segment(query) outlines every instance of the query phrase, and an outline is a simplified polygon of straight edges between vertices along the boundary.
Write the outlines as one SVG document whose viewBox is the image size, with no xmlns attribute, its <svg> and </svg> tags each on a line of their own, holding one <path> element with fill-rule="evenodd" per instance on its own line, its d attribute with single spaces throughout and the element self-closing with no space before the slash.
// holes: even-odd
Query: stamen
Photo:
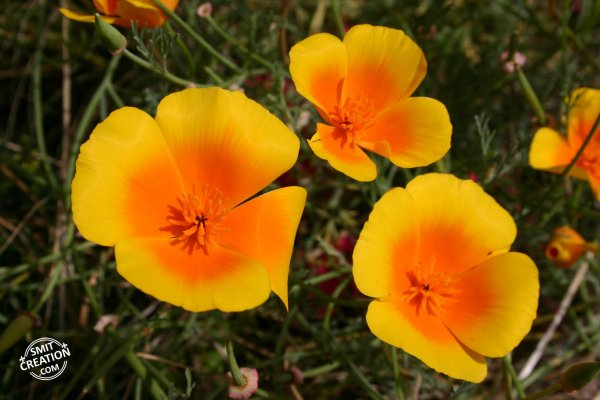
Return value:
<svg viewBox="0 0 600 400">
<path fill-rule="evenodd" d="M 413 271 L 408 272 L 407 276 L 410 282 L 410 287 L 403 292 L 406 302 L 415 306 L 417 315 L 424 309 L 428 313 L 435 316 L 439 314 L 443 309 L 445 304 L 455 301 L 452 297 L 461 291 L 455 288 L 456 275 L 442 272 L 436 271 L 437 258 L 433 257 L 424 265 L 420 261 Z"/>
<path fill-rule="evenodd" d="M 222 192 L 218 189 L 212 188 L 205 184 L 199 190 L 198 183 L 193 183 L 191 192 L 185 193 L 179 196 L 178 201 L 180 209 L 174 208 L 171 209 L 172 216 L 166 220 L 171 224 L 171 229 L 176 243 L 182 242 L 187 249 L 191 252 L 198 248 L 202 249 L 204 253 L 207 253 L 207 246 L 211 244 L 217 234 L 224 229 L 219 225 L 229 210 L 223 208 Z"/>
<path fill-rule="evenodd" d="M 347 97 L 343 104 L 337 104 L 334 109 L 329 113 L 332 123 L 340 129 L 340 138 L 342 147 L 347 144 L 354 146 L 356 140 L 365 133 L 368 128 L 372 125 L 375 114 L 374 109 L 373 102 L 361 94 L 356 97 Z"/>
</svg>

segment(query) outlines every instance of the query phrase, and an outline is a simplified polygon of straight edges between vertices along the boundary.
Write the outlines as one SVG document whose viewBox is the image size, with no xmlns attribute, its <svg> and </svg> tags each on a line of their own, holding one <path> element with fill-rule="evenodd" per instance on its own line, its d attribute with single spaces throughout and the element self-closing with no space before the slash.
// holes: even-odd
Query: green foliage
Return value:
<svg viewBox="0 0 600 400">
<path fill-rule="evenodd" d="M 522 69 L 553 127 L 564 132 L 566 111 L 563 100 L 575 87 L 600 87 L 600 2 L 592 0 L 556 1 L 363 1 L 216 1 L 209 19 L 195 15 L 201 0 L 182 1 L 177 10 L 178 17 L 159 29 L 118 28 L 128 39 L 129 49 L 114 58 L 102 47 L 91 24 L 70 22 L 65 29 L 56 2 L 38 1 L 7 3 L 0 18 L 0 91 L 0 247 L 0 332 L 26 310 L 38 316 L 40 322 L 0 356 L 0 399 L 132 398 L 217 399 L 227 398 L 225 342 L 233 341 L 239 365 L 258 369 L 260 390 L 255 396 L 276 399 L 349 399 L 360 398 L 479 399 L 519 397 L 516 387 L 530 394 L 554 384 L 556 373 L 567 365 L 600 357 L 600 266 L 594 260 L 566 316 L 532 374 L 522 381 L 515 378 L 554 316 L 574 272 L 556 268 L 544 258 L 543 248 L 553 228 L 567 223 L 589 240 L 598 240 L 600 211 L 587 183 L 533 170 L 527 164 L 528 145 L 539 123 L 515 75 L 502 71 L 501 52 L 522 52 L 528 59 Z M 270 110 L 304 139 L 311 137 L 319 117 L 310 104 L 296 93 L 287 68 L 289 47 L 319 30 L 337 34 L 340 28 L 364 22 L 403 29 L 422 47 L 428 61 L 428 75 L 416 94 L 437 98 L 447 106 L 453 123 L 452 149 L 442 161 L 424 169 L 402 170 L 377 157 L 378 179 L 362 185 L 333 170 L 313 155 L 303 139 L 297 165 L 270 188 L 294 183 L 308 188 L 308 198 L 291 264 L 289 311 L 274 297 L 257 309 L 231 315 L 219 312 L 191 313 L 155 300 L 132 287 L 116 273 L 113 250 L 88 243 L 79 236 L 70 216 L 70 183 L 78 150 L 96 124 L 119 106 L 136 106 L 153 114 L 161 97 L 188 85 L 238 88 Z M 540 269 L 541 291 L 538 315 L 532 330 L 508 360 L 488 359 L 489 375 L 482 385 L 465 384 L 435 373 L 418 360 L 375 339 L 363 319 L 369 300 L 358 294 L 351 281 L 351 242 L 357 237 L 375 201 L 391 187 L 402 186 L 419 173 L 437 170 L 448 171 L 462 178 L 473 177 L 515 217 L 519 232 L 514 248 L 531 256 Z M 44 335 L 68 342 L 72 354 L 66 371 L 56 380 L 41 383 L 19 369 L 19 359 L 29 342 Z M 115 315 L 116 324 L 99 332 L 93 327 L 105 315 Z M 76 4 L 91 12 L 91 1 Z"/>
</svg>

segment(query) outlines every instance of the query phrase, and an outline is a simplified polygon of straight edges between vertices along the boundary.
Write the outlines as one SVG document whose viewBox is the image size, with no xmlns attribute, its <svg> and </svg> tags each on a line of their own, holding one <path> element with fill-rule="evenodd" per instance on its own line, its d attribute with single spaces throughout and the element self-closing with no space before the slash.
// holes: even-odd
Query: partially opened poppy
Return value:
<svg viewBox="0 0 600 400">
<path fill-rule="evenodd" d="M 163 25 L 167 21 L 167 16 L 150 0 L 93 0 L 94 5 L 104 21 L 121 26 L 130 27 L 132 21 L 136 21 L 139 26 L 144 26 L 150 28 Z M 94 22 L 94 15 L 86 14 L 64 8 L 59 8 L 59 11 L 66 17 L 73 20 L 84 22 Z M 179 0 L 163 0 L 163 2 L 171 11 L 177 7 Z"/>
<path fill-rule="evenodd" d="M 72 186 L 73 218 L 82 235 L 89 240 L 105 246 L 115 246 L 117 271 L 137 288 L 159 299 L 192 311 L 202 311 L 216 308 L 225 311 L 237 311 L 252 308 L 264 302 L 272 290 L 287 305 L 287 279 L 293 243 L 306 198 L 305 188 L 286 187 L 249 199 L 293 165 L 299 152 L 299 140 L 284 124 L 262 107 L 242 94 L 217 88 L 193 88 L 169 95 L 160 102 L 155 119 L 137 108 L 125 107 L 114 112 L 96 128 L 81 149 Z"/>
<path fill-rule="evenodd" d="M 475 183 L 445 174 L 426 174 L 413 179 L 405 189 L 395 188 L 387 192 L 376 204 L 359 237 L 353 256 L 353 273 L 358 289 L 375 300 L 370 303 L 366 317 L 369 328 L 380 339 L 406 351 L 436 370 L 452 377 L 474 382 L 481 382 L 487 374 L 486 357 L 501 357 L 513 349 L 530 329 L 536 313 L 539 290 L 538 272 L 532 260 L 524 254 L 508 251 L 516 236 L 516 227 L 510 215 Z"/>
<path fill-rule="evenodd" d="M 568 135 L 565 137 L 553 129 L 546 127 L 541 128 L 536 131 L 531 146 L 529 156 L 529 163 L 534 168 L 561 174 L 572 161 L 597 122 L 600 115 L 600 89 L 580 88 L 573 91 L 569 99 L 570 111 L 568 117 Z M 600 201 L 600 133 L 600 126 L 596 125 L 592 138 L 582 152 L 568 174 L 573 177 L 589 181 L 596 198 Z"/>
<path fill-rule="evenodd" d="M 326 124 L 317 123 L 317 131 L 308 143 L 317 156 L 328 161 L 332 167 L 359 181 L 374 180 L 377 174 L 375 164 L 363 150 L 369 150 L 390 159 L 397 166 L 408 168 L 425 166 L 438 160 L 449 150 L 452 127 L 445 106 L 437 100 L 425 97 L 410 97 L 425 76 L 427 65 L 421 49 L 400 30 L 368 25 L 357 25 L 349 30 L 342 41 L 327 33 L 316 34 L 296 44 L 290 51 L 290 72 L 298 92 L 314 105 Z"/>
<path fill-rule="evenodd" d="M 545 249 L 546 257 L 562 269 L 568 269 L 582 256 L 584 252 L 589 251 L 594 253 L 598 251 L 598 245 L 595 243 L 588 243 L 579 233 L 569 226 L 562 226 L 554 230 L 550 241 Z"/>
</svg>

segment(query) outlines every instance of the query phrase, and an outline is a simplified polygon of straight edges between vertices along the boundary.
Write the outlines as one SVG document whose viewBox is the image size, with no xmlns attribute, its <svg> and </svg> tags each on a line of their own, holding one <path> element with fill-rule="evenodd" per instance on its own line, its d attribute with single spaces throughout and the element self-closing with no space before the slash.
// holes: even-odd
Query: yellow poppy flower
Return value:
<svg viewBox="0 0 600 400">
<path fill-rule="evenodd" d="M 167 21 L 167 16 L 150 0 L 93 0 L 94 5 L 104 21 L 121 26 L 130 27 L 132 21 L 136 21 L 138 25 L 150 28 L 163 25 Z M 94 22 L 94 15 L 90 15 L 59 7 L 59 11 L 66 17 L 73 20 L 84 22 Z M 163 0 L 163 2 L 171 11 L 177 7 L 179 0 Z"/>
<path fill-rule="evenodd" d="M 568 269 L 582 256 L 585 251 L 598 252 L 598 245 L 594 243 L 587 243 L 583 237 L 575 230 L 568 226 L 563 226 L 554 230 L 552 237 L 545 250 L 546 257 L 561 268 Z"/>
<path fill-rule="evenodd" d="M 425 166 L 438 160 L 449 150 L 452 127 L 445 106 L 436 100 L 425 97 L 410 97 L 425 76 L 427 64 L 421 49 L 400 30 L 368 25 L 357 25 L 349 30 L 342 41 L 327 33 L 316 34 L 296 44 L 290 51 L 290 72 L 298 92 L 314 104 L 326 124 L 317 123 L 317 131 L 308 143 L 317 156 L 328 161 L 332 167 L 359 181 L 374 180 L 377 174 L 375 164 L 363 150 L 368 150 L 390 159 L 396 166 L 408 168 Z"/>
<path fill-rule="evenodd" d="M 216 308 L 225 311 L 237 311 L 252 308 L 264 302 L 272 289 L 288 307 L 287 277 L 294 239 L 306 198 L 305 188 L 285 187 L 248 199 L 294 165 L 299 149 L 299 140 L 284 124 L 262 107 L 242 94 L 217 88 L 193 88 L 169 95 L 160 102 L 155 119 L 137 108 L 125 107 L 114 112 L 94 129 L 89 140 L 82 145 L 72 186 L 73 218 L 82 235 L 89 240 L 105 246 L 115 246 L 117 271 L 137 288 L 159 299 L 192 311 L 202 311 Z"/>
<path fill-rule="evenodd" d="M 411 181 L 405 189 L 395 188 L 386 193 L 376 204 L 358 239 L 353 256 L 353 272 L 358 290 L 376 299 L 370 303 L 366 317 L 369 328 L 377 337 L 415 356 L 434 369 L 455 378 L 476 382 L 482 381 L 487 373 L 485 357 L 500 357 L 511 351 L 529 331 L 536 312 L 539 289 L 538 272 L 532 260 L 524 254 L 508 251 L 516 236 L 516 227 L 510 215 L 475 183 L 469 180 L 461 180 L 451 175 L 433 173 L 420 176 Z"/>
<path fill-rule="evenodd" d="M 530 148 L 529 161 L 531 167 L 556 173 L 562 173 L 566 167 L 573 159 L 593 127 L 596 120 L 600 114 L 600 89 L 580 88 L 572 92 L 570 98 L 570 110 L 568 118 L 568 135 L 565 137 L 553 129 L 546 127 L 538 129 L 535 134 Z M 591 140 L 587 145 L 573 167 L 569 170 L 569 175 L 581 179 L 588 180 L 597 200 L 600 200 L 600 135 L 598 134 L 600 127 L 597 127 Z"/>
</svg>

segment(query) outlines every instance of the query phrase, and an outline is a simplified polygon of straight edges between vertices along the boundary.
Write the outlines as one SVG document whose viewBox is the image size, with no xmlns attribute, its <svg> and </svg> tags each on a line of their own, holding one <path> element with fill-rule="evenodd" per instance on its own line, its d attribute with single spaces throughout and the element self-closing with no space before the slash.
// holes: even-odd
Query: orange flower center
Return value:
<svg viewBox="0 0 600 400">
<path fill-rule="evenodd" d="M 329 113 L 330 118 L 332 123 L 339 128 L 336 139 L 340 139 L 342 147 L 346 144 L 354 145 L 356 140 L 373 124 L 373 120 L 375 115 L 373 103 L 371 100 L 361 95 L 355 97 L 349 97 L 341 104 L 337 104 L 334 110 Z"/>
<path fill-rule="evenodd" d="M 179 204 L 179 208 L 175 207 L 171 207 L 171 217 L 167 219 L 171 225 L 170 230 L 173 234 L 176 243 L 183 243 L 185 249 L 192 253 L 195 249 L 200 249 L 206 254 L 208 245 L 210 245 L 216 234 L 224 229 L 220 227 L 220 224 L 229 210 L 222 207 L 222 192 L 216 188 L 212 188 L 205 184 L 201 189 L 198 189 L 198 185 L 194 182 L 191 192 L 180 195 L 177 200 Z"/>
<path fill-rule="evenodd" d="M 443 309 L 445 304 L 456 300 L 451 298 L 460 291 L 455 288 L 456 274 L 439 272 L 435 270 L 436 259 L 433 257 L 425 267 L 420 262 L 414 270 L 407 273 L 410 284 L 409 288 L 403 292 L 404 300 L 415 307 L 417 316 L 423 310 L 432 315 L 438 315 Z"/>
</svg>

